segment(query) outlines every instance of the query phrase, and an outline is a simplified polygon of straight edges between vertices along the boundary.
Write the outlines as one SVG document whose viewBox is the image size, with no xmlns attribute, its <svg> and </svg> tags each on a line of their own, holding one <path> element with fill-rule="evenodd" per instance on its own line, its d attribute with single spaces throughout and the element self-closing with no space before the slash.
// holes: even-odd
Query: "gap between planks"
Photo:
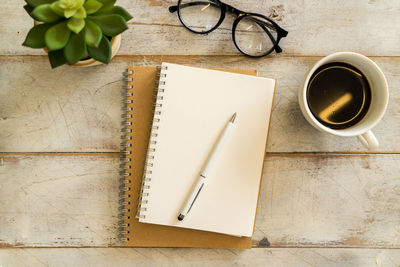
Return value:
<svg viewBox="0 0 400 267">
<path fill-rule="evenodd" d="M 376 250 L 385 249 L 396 250 L 400 250 L 400 247 L 380 246 L 350 246 L 331 245 L 323 246 L 319 245 L 312 246 L 314 245 L 297 245 L 299 246 L 292 245 L 270 246 L 258 246 L 258 241 L 253 240 L 253 243 L 251 249 L 312 249 L 372 249 Z M 0 244 L 0 250 L 5 248 L 10 249 L 32 249 L 30 248 L 37 249 L 77 249 L 94 248 L 98 249 L 105 248 L 110 248 L 110 249 L 114 248 L 119 249 L 119 248 L 126 249 L 132 248 L 147 249 L 145 248 L 152 249 L 203 249 L 201 248 L 179 247 L 143 247 L 121 246 L 61 246 L 24 246 L 23 244 L 19 245 L 5 244 Z M 208 249 L 213 250 L 213 247 Z"/>
<path fill-rule="evenodd" d="M 158 60 L 162 61 L 174 58 L 174 59 L 181 58 L 197 58 L 208 57 L 231 58 L 241 58 L 250 59 L 256 61 L 267 59 L 277 58 L 281 59 L 290 58 L 318 60 L 328 55 L 329 54 L 319 55 L 300 55 L 290 54 L 269 56 L 263 57 L 265 58 L 254 59 L 238 54 L 237 55 L 229 54 L 222 54 L 216 55 L 210 54 L 188 55 L 131 55 L 117 54 L 112 60 L 110 64 L 112 64 L 113 60 L 131 60 L 136 62 L 142 59 L 151 59 L 155 61 Z M 20 54 L 8 55 L 0 54 L 0 60 L 5 59 L 31 58 L 47 58 L 47 55 L 26 55 Z M 372 59 L 389 60 L 400 60 L 400 56 L 379 56 L 362 54 Z"/>
<path fill-rule="evenodd" d="M 330 156 L 335 156 L 339 157 L 344 156 L 362 156 L 385 155 L 399 155 L 400 152 L 375 152 L 371 153 L 367 152 L 363 153 L 357 152 L 266 152 L 266 157 L 307 157 Z M 103 156 L 118 157 L 120 156 L 120 152 L 0 152 L 0 157 L 3 156 Z"/>
</svg>

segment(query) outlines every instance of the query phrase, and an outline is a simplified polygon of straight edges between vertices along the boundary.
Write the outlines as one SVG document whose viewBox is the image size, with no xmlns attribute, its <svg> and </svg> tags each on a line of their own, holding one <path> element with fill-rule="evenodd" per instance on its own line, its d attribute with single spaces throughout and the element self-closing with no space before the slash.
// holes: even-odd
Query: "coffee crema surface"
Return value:
<svg viewBox="0 0 400 267">
<path fill-rule="evenodd" d="M 307 97 L 308 105 L 313 115 L 319 122 L 328 127 L 334 129 L 344 129 L 352 126 L 359 122 L 366 114 L 369 108 L 371 100 L 371 91 L 369 83 L 367 79 L 363 73 L 355 67 L 349 64 L 338 62 L 334 62 L 319 67 L 314 73 L 309 82 L 307 90 Z"/>
</svg>

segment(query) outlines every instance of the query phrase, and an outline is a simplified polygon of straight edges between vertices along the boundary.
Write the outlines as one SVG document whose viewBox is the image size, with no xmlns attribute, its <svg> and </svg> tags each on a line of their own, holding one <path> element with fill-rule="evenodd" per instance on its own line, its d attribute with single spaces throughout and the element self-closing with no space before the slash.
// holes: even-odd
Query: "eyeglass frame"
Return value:
<svg viewBox="0 0 400 267">
<path fill-rule="evenodd" d="M 226 12 L 230 12 L 237 16 L 233 24 L 232 29 L 232 39 L 236 48 L 242 53 L 247 56 L 255 58 L 263 57 L 269 54 L 274 50 L 277 53 L 283 52 L 281 48 L 278 44 L 282 38 L 287 36 L 288 32 L 282 28 L 276 23 L 272 20 L 262 14 L 245 12 L 234 7 L 219 0 L 211 0 L 207 3 L 212 5 L 211 1 L 216 3 L 213 5 L 218 5 L 221 11 L 221 14 L 219 20 L 216 25 L 212 28 L 206 31 L 200 32 L 194 30 L 187 26 L 183 20 L 180 13 L 180 7 L 182 0 L 178 0 L 177 5 L 168 7 L 170 13 L 178 12 L 178 17 L 183 26 L 190 31 L 197 34 L 207 34 L 215 30 L 221 25 L 224 20 L 226 16 Z M 244 51 L 237 45 L 236 41 L 235 32 L 238 24 L 243 18 L 250 17 L 259 17 L 266 20 L 272 24 L 277 33 L 277 39 L 274 38 L 271 33 L 267 28 L 271 26 L 260 20 L 255 19 L 256 23 L 265 31 L 272 42 L 273 46 L 271 49 L 260 55 L 251 55 Z M 188 6 L 195 5 L 203 2 L 201 1 L 194 1 L 196 2 L 187 3 Z"/>
</svg>

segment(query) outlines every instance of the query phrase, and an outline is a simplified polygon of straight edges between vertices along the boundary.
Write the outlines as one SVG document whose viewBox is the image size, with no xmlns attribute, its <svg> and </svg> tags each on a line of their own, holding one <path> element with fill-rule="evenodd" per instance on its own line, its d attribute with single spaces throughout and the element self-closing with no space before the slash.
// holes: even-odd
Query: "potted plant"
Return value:
<svg viewBox="0 0 400 267">
<path fill-rule="evenodd" d="M 120 34 L 128 28 L 127 23 L 132 17 L 125 9 L 119 6 L 115 6 L 115 0 L 25 0 L 27 4 L 23 7 L 27 12 L 35 21 L 33 28 L 29 31 L 23 44 L 25 46 L 33 48 L 43 48 L 48 54 L 49 60 L 53 68 L 66 64 L 81 66 L 90 66 L 104 63 L 108 64 L 119 48 L 121 38 Z"/>
</svg>

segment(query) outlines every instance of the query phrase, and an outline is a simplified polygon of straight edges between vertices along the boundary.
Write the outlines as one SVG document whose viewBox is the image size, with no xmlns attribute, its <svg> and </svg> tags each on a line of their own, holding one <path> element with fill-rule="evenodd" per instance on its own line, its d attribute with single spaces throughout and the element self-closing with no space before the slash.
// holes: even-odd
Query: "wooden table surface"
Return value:
<svg viewBox="0 0 400 267">
<path fill-rule="evenodd" d="M 192 34 L 181 26 L 176 15 L 168 12 L 168 6 L 177 1 L 147 0 L 121 0 L 117 3 L 127 8 L 134 18 L 129 24 L 130 28 L 123 34 L 121 50 L 111 64 L 88 68 L 64 66 L 51 71 L 44 51 L 25 48 L 21 44 L 33 22 L 22 8 L 23 0 L 2 0 L 0 11 L 0 245 L 0 266 L 34 266 L 68 264 L 72 266 L 153 265 L 219 265 L 376 266 L 399 266 L 400 260 L 400 0 L 321 1 L 315 0 L 227 1 L 238 8 L 268 15 L 290 32 L 282 41 L 283 53 L 259 59 L 246 58 L 236 50 L 231 39 L 232 18 L 228 17 L 219 29 L 205 36 Z M 121 248 L 117 238 L 119 145 L 122 73 L 128 65 L 156 65 L 163 61 L 205 67 L 258 69 L 259 76 L 276 78 L 278 82 L 254 236 L 252 250 L 174 249 L 157 248 L 149 249 Z M 355 138 L 342 138 L 318 132 L 303 119 L 297 101 L 297 92 L 308 69 L 323 56 L 336 51 L 355 51 L 371 57 L 385 72 L 390 88 L 390 99 L 387 113 L 374 131 L 381 144 L 377 151 L 366 151 Z"/>
</svg>

